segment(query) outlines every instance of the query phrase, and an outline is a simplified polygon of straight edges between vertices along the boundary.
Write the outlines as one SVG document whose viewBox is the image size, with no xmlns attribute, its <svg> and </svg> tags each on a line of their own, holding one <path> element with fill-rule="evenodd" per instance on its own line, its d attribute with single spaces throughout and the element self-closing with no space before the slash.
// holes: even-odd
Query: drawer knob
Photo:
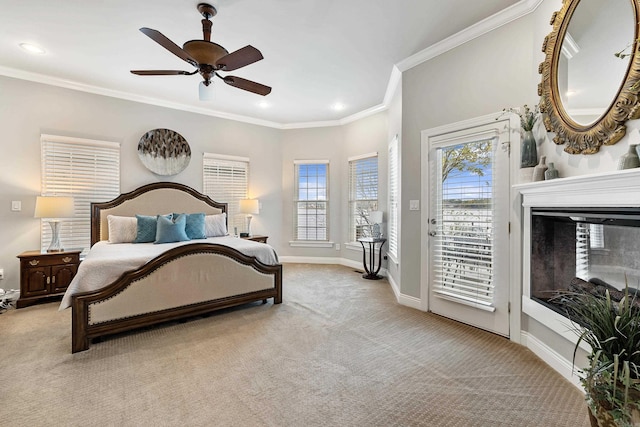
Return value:
<svg viewBox="0 0 640 427">
<path fill-rule="evenodd" d="M 65 263 L 69 263 L 72 259 L 73 258 L 68 256 L 63 258 L 62 257 L 62 261 Z"/>
<path fill-rule="evenodd" d="M 33 260 L 29 261 L 29 263 L 31 266 L 35 266 L 39 264 L 40 261 L 38 260 Z"/>
</svg>

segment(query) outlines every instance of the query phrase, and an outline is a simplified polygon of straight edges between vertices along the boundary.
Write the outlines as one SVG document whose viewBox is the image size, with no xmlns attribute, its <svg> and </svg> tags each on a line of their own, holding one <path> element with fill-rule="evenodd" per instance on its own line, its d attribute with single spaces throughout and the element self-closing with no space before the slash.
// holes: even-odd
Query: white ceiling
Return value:
<svg viewBox="0 0 640 427">
<path fill-rule="evenodd" d="M 213 21 L 212 40 L 232 52 L 250 43 L 264 54 L 264 60 L 226 74 L 249 79 L 271 86 L 273 93 L 264 97 L 231 87 L 216 78 L 216 96 L 213 102 L 198 101 L 199 76 L 137 76 L 130 73 L 130 69 L 178 69 L 193 71 L 192 67 L 164 49 L 138 30 L 141 26 L 156 29 L 180 46 L 187 40 L 202 38 L 200 15 L 196 8 L 198 0 L 32 0 L 26 1 L 0 0 L 0 74 L 23 77 L 44 82 L 127 98 L 230 117 L 240 116 L 280 126 L 313 122 L 335 121 L 381 105 L 395 64 L 514 4 L 520 0 L 394 0 L 216 0 L 209 2 L 219 10 Z M 44 55 L 29 55 L 18 46 L 23 42 L 35 43 L 47 50 Z M 337 101 L 345 105 L 341 112 L 331 108 Z M 260 101 L 268 101 L 268 108 L 259 107 Z"/>
</svg>

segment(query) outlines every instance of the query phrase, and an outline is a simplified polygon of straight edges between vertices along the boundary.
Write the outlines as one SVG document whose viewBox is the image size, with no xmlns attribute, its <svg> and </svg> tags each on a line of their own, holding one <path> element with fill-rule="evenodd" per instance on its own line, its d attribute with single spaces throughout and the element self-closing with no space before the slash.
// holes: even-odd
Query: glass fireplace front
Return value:
<svg viewBox="0 0 640 427">
<path fill-rule="evenodd" d="M 557 312 L 562 313 L 548 301 L 560 291 L 568 291 L 577 278 L 596 286 L 619 290 L 624 290 L 626 283 L 632 291 L 640 286 L 640 208 L 559 209 L 553 208 L 532 208 L 531 213 L 531 252 L 530 297 Z"/>
</svg>

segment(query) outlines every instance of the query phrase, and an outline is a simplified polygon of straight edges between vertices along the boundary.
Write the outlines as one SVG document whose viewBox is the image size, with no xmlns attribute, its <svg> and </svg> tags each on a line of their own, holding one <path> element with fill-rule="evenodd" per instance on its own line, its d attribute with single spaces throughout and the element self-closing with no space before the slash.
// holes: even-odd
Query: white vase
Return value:
<svg viewBox="0 0 640 427">
<path fill-rule="evenodd" d="M 534 168 L 533 177 L 533 181 L 540 181 L 544 180 L 545 176 L 545 172 L 546 172 L 548 168 L 545 162 L 546 162 L 546 156 L 541 156 L 539 164 Z"/>
</svg>

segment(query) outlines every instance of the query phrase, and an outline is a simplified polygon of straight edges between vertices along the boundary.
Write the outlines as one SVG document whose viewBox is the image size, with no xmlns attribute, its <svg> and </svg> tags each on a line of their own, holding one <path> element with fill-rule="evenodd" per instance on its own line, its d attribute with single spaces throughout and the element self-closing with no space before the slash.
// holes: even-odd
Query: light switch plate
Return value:
<svg viewBox="0 0 640 427">
<path fill-rule="evenodd" d="M 21 201 L 12 201 L 11 204 L 11 210 L 14 211 L 21 211 Z"/>
<path fill-rule="evenodd" d="M 409 210 L 413 211 L 417 211 L 420 209 L 420 205 L 419 200 L 410 200 L 409 209 Z"/>
</svg>

